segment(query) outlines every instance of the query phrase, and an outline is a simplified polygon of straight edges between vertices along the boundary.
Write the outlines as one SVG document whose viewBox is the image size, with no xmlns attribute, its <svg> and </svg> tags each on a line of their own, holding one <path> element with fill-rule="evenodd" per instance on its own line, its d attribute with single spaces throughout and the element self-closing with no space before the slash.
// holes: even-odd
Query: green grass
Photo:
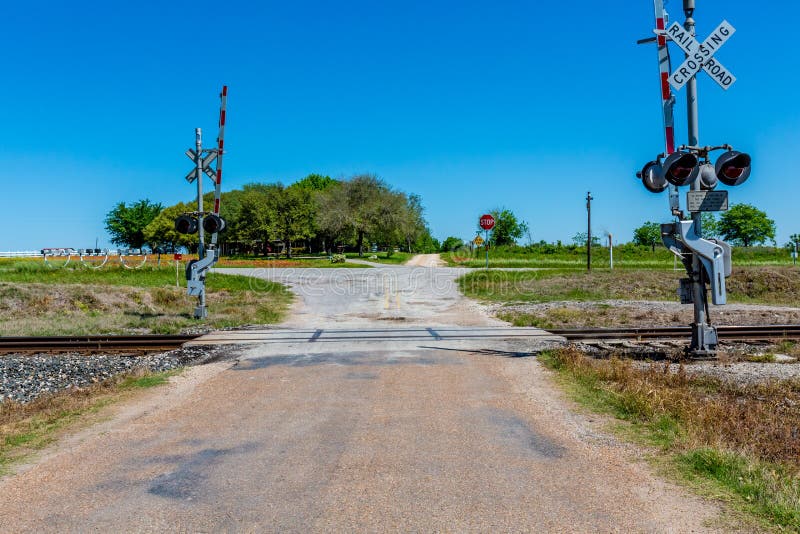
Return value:
<svg viewBox="0 0 800 534">
<path fill-rule="evenodd" d="M 0 335 L 82 335 L 106 333 L 174 333 L 201 325 L 216 328 L 238 326 L 244 324 L 268 324 L 278 322 L 283 318 L 293 297 L 282 284 L 249 277 L 210 273 L 207 278 L 209 318 L 201 323 L 191 317 L 197 298 L 187 296 L 183 271 L 179 272 L 177 288 L 174 267 L 166 266 L 159 268 L 152 266 L 136 270 L 111 267 L 96 271 L 80 267 L 49 268 L 41 262 L 0 262 Z"/>
<path fill-rule="evenodd" d="M 166 383 L 169 377 L 180 371 L 174 370 L 169 372 L 153 373 L 138 371 L 128 375 L 121 375 L 80 390 L 65 391 L 48 396 L 40 397 L 27 404 L 21 404 L 8 401 L 0 403 L 0 474 L 5 474 L 10 467 L 53 442 L 63 430 L 85 421 L 105 407 L 124 397 L 126 391 L 139 390 L 154 387 Z"/>
<path fill-rule="evenodd" d="M 673 375 L 665 374 L 656 368 L 636 370 L 628 362 L 591 360 L 572 349 L 542 353 L 539 360 L 557 373 L 557 381 L 577 403 L 589 411 L 610 416 L 620 422 L 611 426 L 619 436 L 654 450 L 649 458 L 665 473 L 676 478 L 698 492 L 725 501 L 738 513 L 745 513 L 757 524 L 800 531 L 800 458 L 797 454 L 797 436 L 791 437 L 800 419 L 791 408 L 775 413 L 776 406 L 783 402 L 797 402 L 800 384 L 780 384 L 751 388 L 727 385 L 710 379 L 691 379 L 680 373 Z"/>
<path fill-rule="evenodd" d="M 358 253 L 347 253 L 345 254 L 348 259 L 359 259 L 376 263 L 395 264 L 404 264 L 414 256 L 414 253 L 400 252 L 379 252 L 375 253 L 369 252 L 365 252 L 363 256 L 359 257 Z M 378 258 L 370 258 L 375 255 Z"/>
<path fill-rule="evenodd" d="M 287 258 L 251 258 L 241 257 L 234 259 L 222 258 L 216 267 L 225 268 L 314 268 L 318 269 L 339 268 L 371 268 L 371 266 L 349 262 L 343 263 L 332 263 L 326 255 L 325 257 L 321 257 L 307 258 L 309 257 L 285 259 Z"/>
<path fill-rule="evenodd" d="M 118 386 L 122 389 L 145 389 L 161 385 L 167 383 L 170 377 L 177 373 L 174 371 L 146 374 L 143 376 L 127 376 Z"/>
<path fill-rule="evenodd" d="M 716 487 L 727 493 L 736 500 L 738 507 L 759 518 L 766 519 L 771 523 L 793 530 L 800 530 L 800 509 L 798 505 L 798 495 L 800 495 L 800 479 L 793 473 L 782 466 L 763 462 L 758 462 L 741 455 L 709 448 L 702 448 L 675 455 L 674 459 L 680 472 L 688 480 L 712 481 Z"/>
<path fill-rule="evenodd" d="M 489 266 L 497 268 L 552 268 L 581 269 L 586 267 L 586 248 L 567 245 L 536 244 L 531 246 L 505 247 L 494 247 L 489 250 Z M 653 251 L 647 247 L 625 244 L 614 247 L 614 268 L 619 269 L 669 269 L 675 264 L 674 255 L 661 245 Z M 777 266 L 791 266 L 793 261 L 784 248 L 764 247 L 733 247 L 733 261 L 735 265 L 742 266 L 772 265 Z M 471 253 L 467 250 L 443 253 L 440 257 L 450 265 L 477 268 L 485 267 L 485 250 L 481 248 Z M 594 247 L 592 251 L 592 267 L 599 269 L 609 268 L 610 264 L 609 248 L 605 247 Z"/>
<path fill-rule="evenodd" d="M 686 276 L 684 271 L 639 269 L 594 270 L 590 272 L 561 269 L 549 269 L 537 271 L 477 271 L 469 273 L 458 280 L 461 291 L 468 297 L 497 302 L 528 302 L 537 303 L 559 301 L 596 301 L 613 299 L 626 300 L 647 300 L 676 301 L 677 280 Z M 774 267 L 735 267 L 732 275 L 727 281 L 728 298 L 730 302 L 797 306 L 800 292 L 800 268 Z"/>
</svg>

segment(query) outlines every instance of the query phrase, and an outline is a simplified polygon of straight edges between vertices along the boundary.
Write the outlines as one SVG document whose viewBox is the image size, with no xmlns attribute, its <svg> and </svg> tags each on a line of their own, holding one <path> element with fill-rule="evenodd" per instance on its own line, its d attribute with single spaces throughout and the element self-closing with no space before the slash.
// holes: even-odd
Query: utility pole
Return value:
<svg viewBox="0 0 800 534">
<path fill-rule="evenodd" d="M 592 243 L 591 220 L 591 201 L 593 198 L 590 192 L 587 192 L 587 198 L 586 196 L 587 204 L 587 267 L 587 271 L 591 271 L 591 247 Z"/>
</svg>

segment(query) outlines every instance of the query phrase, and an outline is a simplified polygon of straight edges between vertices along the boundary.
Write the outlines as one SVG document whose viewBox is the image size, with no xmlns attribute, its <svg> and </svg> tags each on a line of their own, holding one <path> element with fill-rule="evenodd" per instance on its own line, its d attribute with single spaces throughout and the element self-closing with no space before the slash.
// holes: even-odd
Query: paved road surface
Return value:
<svg viewBox="0 0 800 534">
<path fill-rule="evenodd" d="M 236 359 L 190 370 L 168 387 L 150 392 L 137 403 L 124 407 L 111 421 L 84 432 L 48 452 L 40 462 L 0 483 L 0 523 L 3 531 L 346 531 L 701 532 L 717 510 L 652 477 L 631 451 L 600 433 L 587 418 L 572 414 L 530 352 L 550 342 L 547 338 L 437 339 L 376 337 L 370 341 L 300 339 L 282 343 L 254 343 L 230 349 Z M 301 297 L 283 331 L 378 329 L 460 326 L 466 331 L 498 325 L 459 296 L 452 284 L 456 270 L 395 268 L 323 271 L 314 281 L 299 272 L 252 273 L 290 282 Z"/>
</svg>

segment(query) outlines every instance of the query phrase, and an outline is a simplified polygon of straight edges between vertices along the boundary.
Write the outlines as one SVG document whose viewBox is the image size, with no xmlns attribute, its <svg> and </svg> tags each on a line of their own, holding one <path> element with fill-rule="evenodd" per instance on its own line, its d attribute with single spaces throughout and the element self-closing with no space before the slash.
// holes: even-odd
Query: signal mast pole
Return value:
<svg viewBox="0 0 800 534">
<path fill-rule="evenodd" d="M 694 312 L 694 320 L 692 326 L 692 340 L 688 351 L 695 357 L 707 357 L 715 354 L 718 341 L 715 329 L 708 324 L 707 307 L 707 293 L 704 268 L 701 259 L 697 254 L 693 254 L 692 259 L 691 289 Z M 688 145 L 692 147 L 699 147 L 699 124 L 697 82 L 695 75 L 687 83 L 687 111 Z M 684 29 L 694 38 L 696 34 L 695 22 L 693 15 L 695 8 L 695 0 L 683 0 L 683 6 L 685 17 Z M 702 237 L 702 212 L 693 212 L 691 216 L 697 237 Z M 692 191 L 702 191 L 700 174 L 689 186 Z"/>
<path fill-rule="evenodd" d="M 195 128 L 196 140 L 196 168 L 197 194 L 197 209 L 200 214 L 198 217 L 198 234 L 199 238 L 198 253 L 198 258 L 201 259 L 204 257 L 204 231 L 202 223 L 203 201 L 203 163 L 202 140 L 202 132 L 201 128 Z"/>
</svg>

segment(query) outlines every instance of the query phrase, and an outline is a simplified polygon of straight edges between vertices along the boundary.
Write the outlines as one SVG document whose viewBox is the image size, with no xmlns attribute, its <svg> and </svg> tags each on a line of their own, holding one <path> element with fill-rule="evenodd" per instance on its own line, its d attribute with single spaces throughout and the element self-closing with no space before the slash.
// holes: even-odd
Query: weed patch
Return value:
<svg viewBox="0 0 800 534">
<path fill-rule="evenodd" d="M 658 448 L 660 458 L 666 458 L 686 480 L 698 480 L 709 483 L 733 500 L 736 507 L 761 519 L 791 529 L 800 529 L 800 410 L 800 382 L 773 382 L 755 386 L 743 386 L 708 378 L 688 377 L 681 366 L 676 374 L 665 365 L 652 364 L 644 370 L 620 359 L 594 360 L 573 348 L 544 353 L 541 358 L 544 364 L 557 372 L 562 382 L 576 401 L 593 411 L 607 414 L 626 422 L 622 434 L 639 442 Z"/>
<path fill-rule="evenodd" d="M 476 271 L 459 278 L 458 282 L 462 292 L 467 296 L 487 301 L 540 303 L 559 301 L 644 300 L 665 301 L 675 301 L 679 278 L 685 277 L 684 271 L 640 269 L 595 270 L 591 272 L 562 269 L 544 269 L 536 271 Z M 792 306 L 797 306 L 797 295 L 800 291 L 800 269 L 788 267 L 737 267 L 727 282 L 729 302 L 757 303 Z"/>
<path fill-rule="evenodd" d="M 175 371 L 155 373 L 139 369 L 130 374 L 117 376 L 85 388 L 69 390 L 50 395 L 42 396 L 29 403 L 24 404 L 8 401 L 0 403 L 0 475 L 4 474 L 10 466 L 51 443 L 57 436 L 60 431 L 122 398 L 125 392 L 164 384 Z"/>
<path fill-rule="evenodd" d="M 73 269 L 32 268 L 24 262 L 19 267 L 4 267 L 0 269 L 0 335 L 83 335 L 107 333 L 174 333 L 200 325 L 215 328 L 236 326 L 244 324 L 264 324 L 281 321 L 293 296 L 282 285 L 264 280 L 212 273 L 207 276 L 209 315 L 207 322 L 199 323 L 192 318 L 191 312 L 197 300 L 187 295 L 184 287 L 176 287 L 174 269 L 145 268 L 138 271 L 116 268 L 93 271 L 78 267 Z"/>
</svg>

